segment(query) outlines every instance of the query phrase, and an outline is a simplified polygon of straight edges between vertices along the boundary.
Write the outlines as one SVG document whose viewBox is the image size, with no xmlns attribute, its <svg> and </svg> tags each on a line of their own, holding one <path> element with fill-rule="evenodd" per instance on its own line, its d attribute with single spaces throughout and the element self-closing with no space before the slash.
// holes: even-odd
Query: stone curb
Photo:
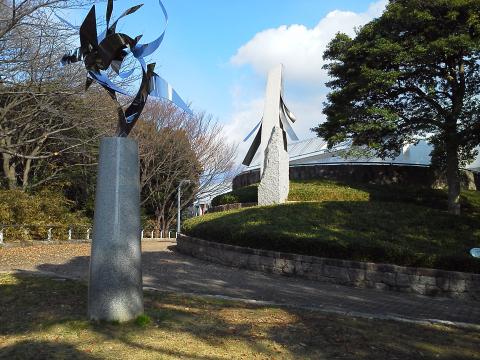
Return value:
<svg viewBox="0 0 480 360">
<path fill-rule="evenodd" d="M 296 276 L 312 280 L 364 288 L 372 288 L 384 290 L 388 290 L 432 296 L 439 296 L 480 300 L 480 274 L 457 272 L 434 269 L 409 267 L 387 264 L 380 264 L 309 256 L 248 248 L 206 241 L 181 234 L 177 240 L 177 249 L 181 252 L 195 257 L 229 266 L 289 276 Z"/>
</svg>

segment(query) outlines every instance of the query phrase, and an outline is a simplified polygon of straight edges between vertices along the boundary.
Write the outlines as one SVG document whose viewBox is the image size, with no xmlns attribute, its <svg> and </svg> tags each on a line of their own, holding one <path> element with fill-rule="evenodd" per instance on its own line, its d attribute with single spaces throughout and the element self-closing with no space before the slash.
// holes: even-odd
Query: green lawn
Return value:
<svg viewBox="0 0 480 360">
<path fill-rule="evenodd" d="M 216 197 L 212 200 L 212 206 L 216 206 L 228 204 L 239 203 L 248 203 L 257 202 L 258 200 L 257 194 L 258 184 L 254 184 L 249 186 L 237 189 L 237 190 L 225 193 Z"/>
<path fill-rule="evenodd" d="M 445 190 L 413 187 L 405 187 L 393 185 L 355 184 L 343 183 L 326 180 L 291 180 L 288 201 L 299 202 L 348 201 L 384 201 L 413 203 L 441 209 L 447 209 L 447 194 Z M 242 203 L 257 202 L 257 196 L 258 184 L 254 184 L 215 197 L 212 201 L 213 206 L 236 203 Z M 477 191 L 464 191 L 462 194 L 463 205 L 467 205 L 467 210 L 472 210 L 472 203 L 480 213 L 480 196 Z"/>
<path fill-rule="evenodd" d="M 248 305 L 243 303 L 177 295 L 170 293 L 146 293 L 146 316 L 140 321 L 124 324 L 93 323 L 86 321 L 86 308 L 87 288 L 83 283 L 14 275 L 0 275 L 0 359 L 177 359 L 200 360 L 239 359 L 361 359 L 367 360 L 398 359 L 480 359 L 479 349 L 480 335 L 478 331 L 460 329 L 446 326 L 421 325 L 329 315 L 317 312 Z"/>
<path fill-rule="evenodd" d="M 468 253 L 471 248 L 480 245 L 480 194 L 473 191 L 462 192 L 463 216 L 452 216 L 445 211 L 447 198 L 444 190 L 410 189 L 391 186 L 357 185 L 340 184 L 329 181 L 306 181 L 302 182 L 291 182 L 290 200 L 298 202 L 278 206 L 250 208 L 210 214 L 189 220 L 183 225 L 186 234 L 208 240 L 249 247 L 325 257 L 389 263 L 408 266 L 429 267 L 450 270 L 475 272 L 480 273 L 480 260 L 472 258 Z"/>
</svg>

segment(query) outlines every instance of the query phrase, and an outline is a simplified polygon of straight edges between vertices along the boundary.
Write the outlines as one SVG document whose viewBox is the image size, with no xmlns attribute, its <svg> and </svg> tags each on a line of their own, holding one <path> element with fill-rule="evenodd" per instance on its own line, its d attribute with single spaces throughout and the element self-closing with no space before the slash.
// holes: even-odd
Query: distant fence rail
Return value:
<svg viewBox="0 0 480 360">
<path fill-rule="evenodd" d="M 87 241 L 91 240 L 92 232 L 91 226 L 87 225 L 66 225 L 44 224 L 0 224 L 0 244 L 7 242 L 20 242 L 43 241 L 49 242 L 58 241 Z"/>
<path fill-rule="evenodd" d="M 175 230 L 163 231 L 144 229 L 141 232 L 141 239 L 144 240 L 155 240 L 172 239 L 176 239 L 178 235 L 176 231 Z"/>
<path fill-rule="evenodd" d="M 91 225 L 65 225 L 43 224 L 39 225 L 21 224 L 0 224 L 0 246 L 9 241 L 13 243 L 18 242 L 22 243 L 39 241 L 46 242 L 70 241 L 75 242 L 92 240 L 93 233 Z M 151 230 L 147 228 L 141 230 L 141 240 L 148 240 L 177 239 L 177 231 L 165 231 Z"/>
</svg>

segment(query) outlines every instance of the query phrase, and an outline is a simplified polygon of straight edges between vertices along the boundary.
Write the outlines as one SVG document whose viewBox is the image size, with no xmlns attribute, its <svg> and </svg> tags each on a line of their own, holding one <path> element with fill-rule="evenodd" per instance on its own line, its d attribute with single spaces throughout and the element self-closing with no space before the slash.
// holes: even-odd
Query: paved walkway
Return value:
<svg viewBox="0 0 480 360">
<path fill-rule="evenodd" d="M 377 317 L 385 317 L 409 319 L 417 321 L 445 321 L 480 325 L 480 302 L 428 297 L 366 289 L 359 289 L 282 276 L 232 268 L 206 262 L 175 252 L 173 244 L 147 241 L 143 245 L 144 285 L 162 290 L 209 295 L 217 295 L 252 300 L 272 302 L 279 304 L 315 308 L 328 311 L 356 314 L 371 314 Z M 21 248 L 24 255 L 16 255 L 13 248 L 0 249 L 0 271 L 21 270 L 39 270 L 84 279 L 88 278 L 89 244 L 76 244 L 74 245 L 47 245 L 28 248 Z M 33 253 L 27 256 L 24 251 Z"/>
</svg>

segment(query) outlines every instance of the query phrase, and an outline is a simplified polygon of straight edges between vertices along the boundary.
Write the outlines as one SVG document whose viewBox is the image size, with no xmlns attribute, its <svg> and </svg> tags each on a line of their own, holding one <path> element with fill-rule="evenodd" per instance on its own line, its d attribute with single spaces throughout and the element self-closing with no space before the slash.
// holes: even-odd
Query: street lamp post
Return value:
<svg viewBox="0 0 480 360">
<path fill-rule="evenodd" d="M 188 180 L 181 180 L 178 187 L 177 200 L 177 237 L 179 233 L 180 235 L 181 227 L 181 186 L 184 184 L 190 183 L 192 181 Z"/>
</svg>

